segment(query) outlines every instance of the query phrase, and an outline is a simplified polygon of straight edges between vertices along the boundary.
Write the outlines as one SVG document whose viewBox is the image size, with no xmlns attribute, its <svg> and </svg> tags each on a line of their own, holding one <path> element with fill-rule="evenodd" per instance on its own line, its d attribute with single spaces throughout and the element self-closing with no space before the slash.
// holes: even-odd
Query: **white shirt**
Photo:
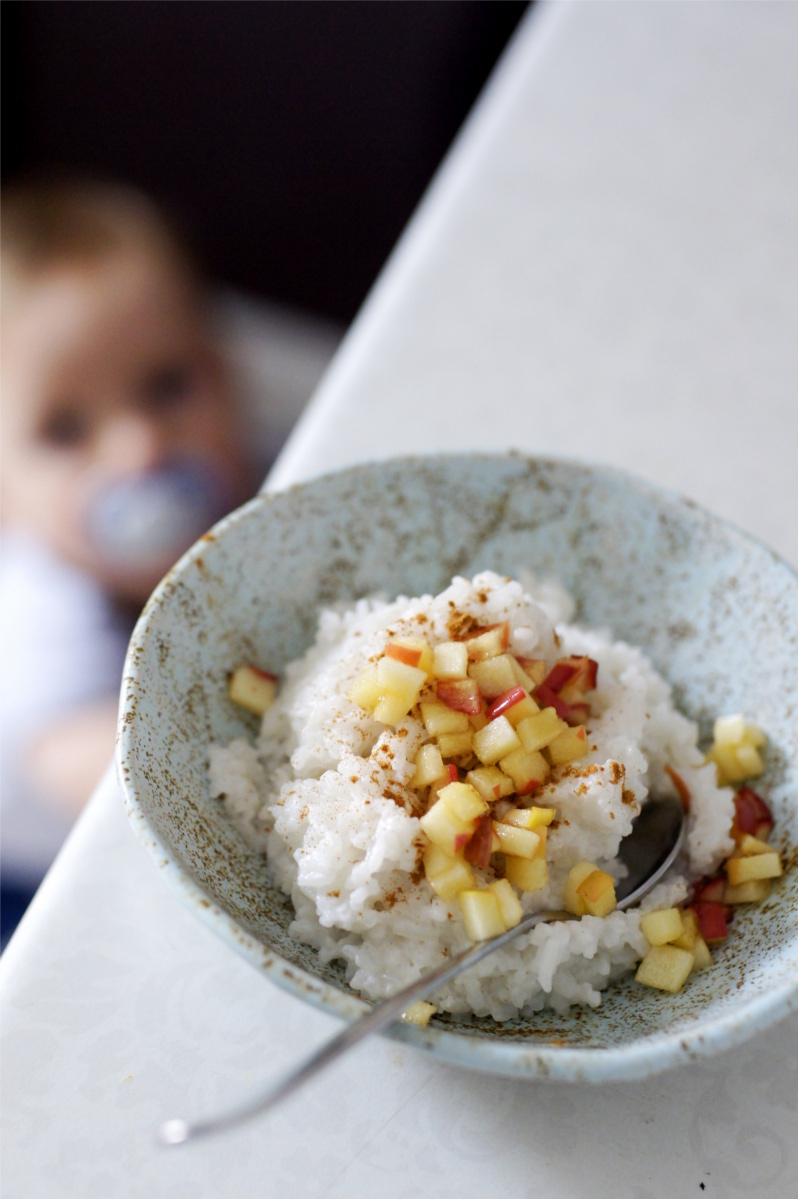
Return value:
<svg viewBox="0 0 798 1199">
<path fill-rule="evenodd" d="M 26 767 L 26 757 L 34 740 L 53 722 L 76 713 L 83 705 L 117 697 L 131 624 L 116 611 L 100 586 L 77 569 L 61 561 L 43 545 L 17 531 L 3 531 L 0 565 L 0 861 L 4 883 L 36 887 L 55 856 L 70 827 L 70 820 L 48 805 L 35 790 Z"/>
</svg>

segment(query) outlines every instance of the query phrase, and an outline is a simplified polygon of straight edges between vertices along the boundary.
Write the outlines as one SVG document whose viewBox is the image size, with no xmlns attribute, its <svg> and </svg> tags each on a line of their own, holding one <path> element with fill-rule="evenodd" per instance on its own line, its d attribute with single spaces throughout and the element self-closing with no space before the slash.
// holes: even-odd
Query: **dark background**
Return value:
<svg viewBox="0 0 798 1199">
<path fill-rule="evenodd" d="M 490 0 L 332 0 L 216 0 L 96 2 L 5 0 L 3 7 L 3 182 L 34 171 L 63 169 L 111 175 L 147 189 L 180 219 L 212 273 L 223 282 L 348 323 L 352 318 L 528 4 Z"/>
</svg>

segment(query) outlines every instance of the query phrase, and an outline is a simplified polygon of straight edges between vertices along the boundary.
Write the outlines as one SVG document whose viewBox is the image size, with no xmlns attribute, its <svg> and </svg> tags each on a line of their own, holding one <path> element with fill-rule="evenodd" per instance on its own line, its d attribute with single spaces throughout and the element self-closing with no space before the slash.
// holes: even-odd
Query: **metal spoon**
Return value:
<svg viewBox="0 0 798 1199">
<path fill-rule="evenodd" d="M 166 1145 L 176 1145 L 228 1129 L 267 1111 L 278 1102 L 294 1092 L 342 1054 L 369 1035 L 383 1029 L 397 1019 L 405 1009 L 469 967 L 551 917 L 543 912 L 530 915 L 513 928 L 490 940 L 476 944 L 388 999 L 376 1004 L 367 1014 L 348 1026 L 291 1073 L 243 1103 L 222 1114 L 192 1123 L 179 1118 L 166 1121 L 159 1127 L 159 1139 Z M 686 831 L 685 813 L 680 801 L 666 799 L 646 804 L 636 819 L 632 832 L 621 843 L 619 857 L 630 873 L 616 886 L 617 910 L 628 908 L 643 898 L 665 874 L 681 851 Z"/>
</svg>

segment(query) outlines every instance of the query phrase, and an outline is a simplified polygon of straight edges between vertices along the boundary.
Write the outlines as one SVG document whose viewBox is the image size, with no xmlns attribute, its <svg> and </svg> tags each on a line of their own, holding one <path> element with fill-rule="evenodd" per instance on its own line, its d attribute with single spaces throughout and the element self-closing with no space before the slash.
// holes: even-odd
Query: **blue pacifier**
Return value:
<svg viewBox="0 0 798 1199">
<path fill-rule="evenodd" d="M 120 480 L 101 490 L 93 500 L 88 517 L 88 533 L 95 548 L 111 565 L 134 570 L 147 570 L 175 560 L 212 524 L 223 515 L 227 507 L 225 490 L 206 467 L 189 462 L 180 462 Z"/>
</svg>

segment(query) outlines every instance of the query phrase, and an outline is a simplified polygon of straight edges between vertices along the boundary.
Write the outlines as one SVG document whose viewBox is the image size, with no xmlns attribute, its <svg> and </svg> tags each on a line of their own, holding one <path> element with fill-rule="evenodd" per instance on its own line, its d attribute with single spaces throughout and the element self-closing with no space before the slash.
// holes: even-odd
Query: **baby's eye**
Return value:
<svg viewBox="0 0 798 1199">
<path fill-rule="evenodd" d="M 145 378 L 143 386 L 143 396 L 146 407 L 151 410 L 161 410 L 180 403 L 190 394 L 194 381 L 194 374 L 190 368 L 180 365 L 169 365 L 154 370 Z"/>
<path fill-rule="evenodd" d="M 59 449 L 76 448 L 86 442 L 90 434 L 89 418 L 76 406 L 65 406 L 53 410 L 42 420 L 37 433 L 37 439 L 46 446 Z"/>
</svg>

